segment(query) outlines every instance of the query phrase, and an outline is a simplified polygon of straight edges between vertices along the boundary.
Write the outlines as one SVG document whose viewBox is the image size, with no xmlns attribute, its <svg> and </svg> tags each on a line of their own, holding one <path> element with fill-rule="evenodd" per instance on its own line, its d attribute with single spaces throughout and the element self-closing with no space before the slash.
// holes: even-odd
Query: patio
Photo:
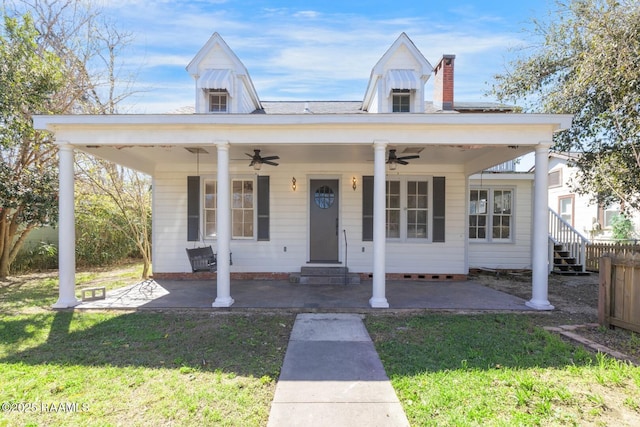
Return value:
<svg viewBox="0 0 640 427">
<path fill-rule="evenodd" d="M 290 283 L 286 281 L 256 280 L 231 281 L 231 295 L 235 302 L 228 310 L 245 309 L 281 309 L 323 311 L 371 310 L 376 311 L 384 311 L 379 309 L 370 309 L 369 302 L 372 291 L 371 280 L 355 285 L 303 285 Z M 423 281 L 386 281 L 386 295 L 391 309 L 470 310 L 496 310 L 529 311 L 523 299 L 492 289 L 470 280 L 447 282 Z M 82 302 L 76 309 L 200 309 L 221 310 L 210 306 L 216 297 L 216 282 L 205 280 L 194 281 L 184 280 L 155 280 L 151 279 L 107 292 L 106 299 Z"/>
</svg>

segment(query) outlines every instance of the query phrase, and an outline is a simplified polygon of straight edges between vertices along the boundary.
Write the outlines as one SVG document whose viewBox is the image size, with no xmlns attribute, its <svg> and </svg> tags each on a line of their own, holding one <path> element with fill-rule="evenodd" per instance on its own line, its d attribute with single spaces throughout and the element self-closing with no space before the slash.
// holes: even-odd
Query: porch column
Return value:
<svg viewBox="0 0 640 427">
<path fill-rule="evenodd" d="M 75 294 L 75 224 L 74 201 L 74 150 L 72 145 L 66 144 L 58 146 L 59 166 L 59 247 L 58 251 L 59 273 L 59 298 L 52 308 L 68 308 L 76 306 L 80 303 Z"/>
<path fill-rule="evenodd" d="M 548 302 L 548 278 L 549 274 L 548 261 L 548 236 L 549 232 L 548 227 L 548 161 L 549 149 L 551 144 L 547 143 L 541 143 L 536 147 L 535 156 L 533 223 L 532 250 L 532 299 L 526 303 L 527 306 L 539 310 L 552 310 L 555 308 Z"/>
<path fill-rule="evenodd" d="M 214 307 L 230 307 L 234 302 L 230 295 L 230 248 L 231 226 L 230 215 L 231 211 L 230 204 L 229 156 L 229 145 L 227 141 L 216 142 L 217 150 L 217 207 L 216 212 L 217 230 L 217 296 L 212 305 Z"/>
<path fill-rule="evenodd" d="M 374 150 L 374 188 L 373 237 L 373 266 L 372 297 L 369 301 L 371 308 L 388 308 L 389 306 L 385 293 L 386 281 L 385 257 L 386 255 L 386 236 L 385 227 L 386 207 L 385 203 L 386 173 L 385 166 L 387 141 L 375 141 L 373 146 Z"/>
</svg>

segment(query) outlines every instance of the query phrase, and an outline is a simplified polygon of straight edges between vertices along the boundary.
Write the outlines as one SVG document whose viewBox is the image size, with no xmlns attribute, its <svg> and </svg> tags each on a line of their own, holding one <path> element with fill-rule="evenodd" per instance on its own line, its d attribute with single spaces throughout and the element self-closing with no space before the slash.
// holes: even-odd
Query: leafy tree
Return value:
<svg viewBox="0 0 640 427">
<path fill-rule="evenodd" d="M 57 56 L 38 45 L 36 41 L 38 35 L 31 16 L 27 14 L 20 18 L 4 17 L 3 34 L 0 39 L 0 126 L 0 279 L 7 278 L 11 265 L 29 232 L 36 227 L 55 222 L 57 218 L 57 171 L 49 166 L 55 159 L 55 150 L 43 134 L 34 130 L 31 121 L 31 114 L 53 111 L 52 97 L 62 84 L 63 77 Z"/>
<path fill-rule="evenodd" d="M 630 239 L 632 237 L 634 228 L 633 223 L 624 213 L 614 216 L 611 222 L 612 232 L 612 236 L 614 240 L 618 241 L 622 241 Z"/>
<path fill-rule="evenodd" d="M 557 135 L 553 149 L 560 151 L 573 151 L 582 153 L 575 162 L 579 171 L 575 188 L 579 193 L 595 195 L 593 201 L 606 206 L 616 201 L 627 207 L 640 208 L 640 3 L 636 0 L 567 0 L 558 2 L 548 21 L 534 21 L 533 38 L 542 42 L 523 50 L 521 55 L 509 64 L 509 71 L 497 76 L 491 92 L 503 101 L 524 102 L 525 111 L 574 114 L 573 124 L 568 131 Z"/>
<path fill-rule="evenodd" d="M 122 71 L 117 60 L 119 52 L 129 43 L 130 36 L 102 18 L 101 11 L 94 7 L 94 3 L 81 0 L 6 0 L 2 2 L 6 29 L 0 33 L 2 42 L 0 57 L 0 134 L 2 167 L 0 174 L 0 279 L 8 276 L 10 265 L 28 234 L 33 228 L 57 221 L 57 148 L 44 135 L 34 131 L 31 122 L 31 114 L 69 114 L 76 113 L 109 114 L 116 113 L 118 103 L 132 94 L 130 75 L 119 75 Z M 17 25 L 25 15 L 23 28 Z"/>
</svg>

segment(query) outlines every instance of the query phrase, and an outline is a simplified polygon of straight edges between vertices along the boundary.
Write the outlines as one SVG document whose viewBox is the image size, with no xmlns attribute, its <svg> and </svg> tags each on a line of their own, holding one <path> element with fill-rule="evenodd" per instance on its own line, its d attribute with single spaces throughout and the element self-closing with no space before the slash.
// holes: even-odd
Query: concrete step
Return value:
<svg viewBox="0 0 640 427">
<path fill-rule="evenodd" d="M 297 283 L 303 285 L 347 285 L 360 284 L 360 275 L 357 273 L 349 273 L 347 267 L 302 267 L 300 273 L 294 273 L 290 274 L 289 279 L 290 283 Z"/>
</svg>

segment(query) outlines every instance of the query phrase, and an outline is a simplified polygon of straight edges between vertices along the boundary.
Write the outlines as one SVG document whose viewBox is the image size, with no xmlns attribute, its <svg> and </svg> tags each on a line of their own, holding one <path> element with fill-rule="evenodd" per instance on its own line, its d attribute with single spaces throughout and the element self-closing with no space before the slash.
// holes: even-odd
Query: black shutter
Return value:
<svg viewBox="0 0 640 427">
<path fill-rule="evenodd" d="M 374 176 L 362 176 L 362 183 L 362 241 L 373 241 L 373 215 L 374 211 L 373 207 L 374 191 Z"/>
<path fill-rule="evenodd" d="M 433 177 L 433 184 L 433 242 L 445 242 L 445 203 L 446 199 L 445 194 L 445 177 Z"/>
<path fill-rule="evenodd" d="M 269 199 L 270 195 L 269 182 L 269 176 L 257 176 L 257 240 L 262 241 L 266 241 L 270 240 L 270 206 Z"/>
<path fill-rule="evenodd" d="M 200 224 L 200 176 L 187 176 L 187 241 L 198 241 L 200 234 L 199 228 Z"/>
</svg>

